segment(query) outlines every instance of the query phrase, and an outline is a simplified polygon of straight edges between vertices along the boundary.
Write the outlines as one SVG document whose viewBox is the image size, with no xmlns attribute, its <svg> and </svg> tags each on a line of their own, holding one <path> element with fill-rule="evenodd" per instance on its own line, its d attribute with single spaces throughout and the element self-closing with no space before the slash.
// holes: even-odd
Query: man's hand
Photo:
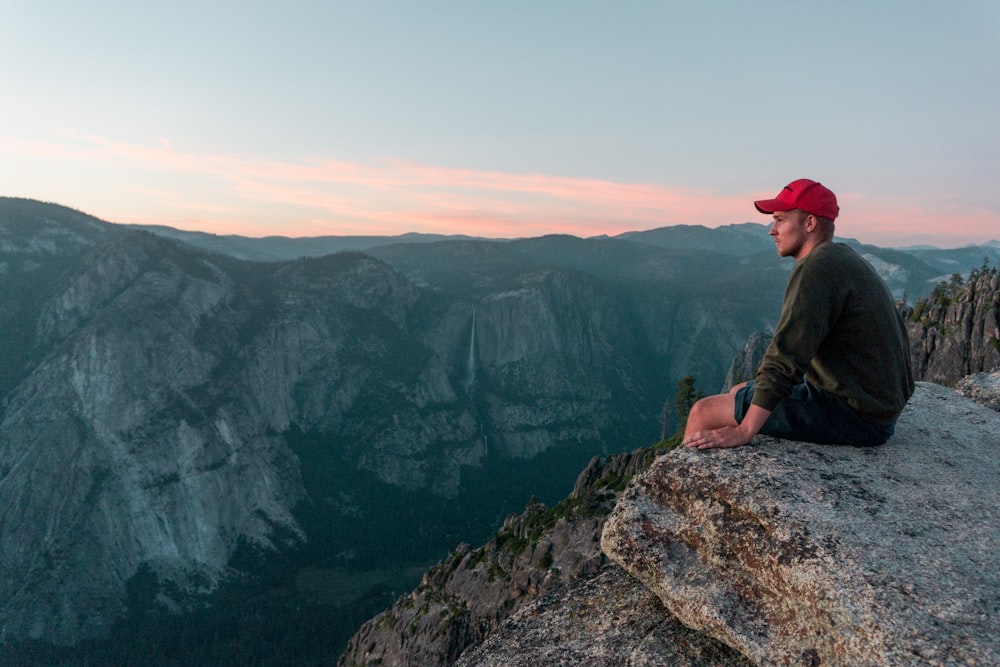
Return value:
<svg viewBox="0 0 1000 667">
<path fill-rule="evenodd" d="M 743 446 L 749 443 L 753 437 L 748 435 L 738 427 L 724 427 L 719 429 L 699 431 L 685 438 L 682 444 L 686 447 L 702 449 L 723 448 L 733 448 Z"/>
</svg>

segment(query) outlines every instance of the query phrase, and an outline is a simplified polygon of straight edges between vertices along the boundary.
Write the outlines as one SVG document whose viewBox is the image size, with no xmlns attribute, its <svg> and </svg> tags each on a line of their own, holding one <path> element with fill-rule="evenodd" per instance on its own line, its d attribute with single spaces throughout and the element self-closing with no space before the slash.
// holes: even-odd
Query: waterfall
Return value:
<svg viewBox="0 0 1000 667">
<path fill-rule="evenodd" d="M 476 323 L 476 311 L 474 306 L 472 313 L 472 318 L 467 365 L 467 374 L 466 389 L 471 390 L 475 381 L 475 345 Z"/>
</svg>

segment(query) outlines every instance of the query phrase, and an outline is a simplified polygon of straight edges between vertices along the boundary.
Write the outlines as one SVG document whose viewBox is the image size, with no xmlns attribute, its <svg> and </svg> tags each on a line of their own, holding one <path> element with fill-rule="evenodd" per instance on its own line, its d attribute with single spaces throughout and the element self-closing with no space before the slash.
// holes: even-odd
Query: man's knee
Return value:
<svg viewBox="0 0 1000 667">
<path fill-rule="evenodd" d="M 732 394 L 719 394 L 700 399 L 691 407 L 687 421 L 686 433 L 691 433 L 699 431 L 737 425 L 735 419 L 734 398 Z"/>
<path fill-rule="evenodd" d="M 704 429 L 702 416 L 704 403 L 706 399 L 702 398 L 694 403 L 689 410 L 686 418 L 684 432 L 685 437 L 690 434 Z"/>
<path fill-rule="evenodd" d="M 690 408 L 687 415 L 687 423 L 689 424 L 699 421 L 702 410 L 703 403 L 705 399 L 703 398 L 696 401 Z"/>
</svg>

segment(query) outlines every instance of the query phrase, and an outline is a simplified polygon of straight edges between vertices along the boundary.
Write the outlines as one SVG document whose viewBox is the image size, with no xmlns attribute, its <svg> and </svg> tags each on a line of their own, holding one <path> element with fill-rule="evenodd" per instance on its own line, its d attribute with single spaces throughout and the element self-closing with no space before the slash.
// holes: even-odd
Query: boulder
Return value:
<svg viewBox="0 0 1000 667">
<path fill-rule="evenodd" d="M 758 665 L 997 665 L 1000 640 L 1000 415 L 941 386 L 920 382 L 889 443 L 876 448 L 831 447 L 759 437 L 749 446 L 732 450 L 674 450 L 658 458 L 648 470 L 632 479 L 605 525 L 600 545 L 606 554 L 658 596 L 668 610 L 685 625 L 733 647 Z"/>
</svg>

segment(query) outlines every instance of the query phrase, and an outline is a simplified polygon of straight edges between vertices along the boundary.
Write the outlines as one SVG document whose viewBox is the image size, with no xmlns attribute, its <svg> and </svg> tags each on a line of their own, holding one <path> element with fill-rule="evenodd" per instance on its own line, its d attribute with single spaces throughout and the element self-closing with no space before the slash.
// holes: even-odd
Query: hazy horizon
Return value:
<svg viewBox="0 0 1000 667">
<path fill-rule="evenodd" d="M 488 236 L 457 232 L 444 233 L 416 231 L 403 231 L 384 234 L 322 234 L 306 236 L 293 236 L 278 234 L 251 235 L 235 233 L 220 233 L 197 229 L 185 229 L 158 223 L 126 223 L 107 220 L 94 215 L 107 223 L 133 227 L 168 228 L 176 231 L 227 237 L 234 237 L 265 240 L 269 238 L 297 240 L 317 239 L 327 237 L 337 238 L 362 237 L 381 237 L 386 238 L 418 235 L 452 237 L 459 237 L 479 240 L 502 241 L 527 239 L 554 234 L 563 234 L 583 239 L 592 239 L 605 237 L 614 238 L 627 234 L 641 233 L 677 227 L 697 227 L 705 229 L 713 229 L 750 224 L 759 225 L 765 228 L 770 227 L 768 222 L 745 221 L 720 225 L 713 228 L 702 225 L 677 224 L 643 229 L 631 229 L 613 234 L 600 234 L 585 236 L 564 232 L 557 232 L 528 236 Z M 952 246 L 944 246 L 929 244 L 913 244 L 902 246 L 882 246 L 888 248 L 898 249 L 933 248 L 945 250 L 977 246 L 1000 246 L 1000 234 L 997 238 L 989 239 L 980 243 L 970 243 Z M 848 239 L 871 245 L 877 245 L 861 239 L 843 236 L 838 232 L 834 239 L 839 241 Z M 94 214 L 67 205 L 67 207 L 88 215 Z M 42 202 L 57 205 L 62 205 L 55 202 Z"/>
</svg>

